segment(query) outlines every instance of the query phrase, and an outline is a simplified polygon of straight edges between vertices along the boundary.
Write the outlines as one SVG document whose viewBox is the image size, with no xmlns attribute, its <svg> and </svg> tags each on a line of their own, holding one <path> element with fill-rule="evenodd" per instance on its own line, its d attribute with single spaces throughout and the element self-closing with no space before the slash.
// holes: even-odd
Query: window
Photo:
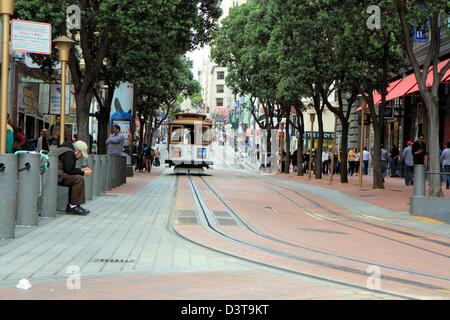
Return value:
<svg viewBox="0 0 450 320">
<path fill-rule="evenodd" d="M 180 143 L 182 140 L 183 128 L 180 126 L 174 126 L 170 129 L 172 130 L 171 134 L 171 138 L 169 143 Z"/>
<path fill-rule="evenodd" d="M 224 93 L 224 85 L 216 85 L 216 93 Z"/>
<path fill-rule="evenodd" d="M 225 72 L 223 71 L 218 71 L 217 74 L 217 80 L 223 80 L 225 77 Z"/>
<path fill-rule="evenodd" d="M 224 105 L 223 100 L 223 98 L 216 98 L 216 107 L 222 107 Z"/>
</svg>

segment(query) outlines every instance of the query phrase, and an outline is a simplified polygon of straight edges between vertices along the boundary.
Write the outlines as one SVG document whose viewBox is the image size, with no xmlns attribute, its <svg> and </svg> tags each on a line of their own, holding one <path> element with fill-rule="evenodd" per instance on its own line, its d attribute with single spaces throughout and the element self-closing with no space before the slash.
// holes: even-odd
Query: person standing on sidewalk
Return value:
<svg viewBox="0 0 450 320">
<path fill-rule="evenodd" d="M 322 160 L 323 170 L 323 174 L 327 175 L 329 170 L 330 154 L 327 149 L 326 147 L 322 153 Z"/>
<path fill-rule="evenodd" d="M 49 146 L 47 140 L 47 129 L 43 128 L 45 129 L 42 129 L 41 134 L 38 140 L 37 147 L 37 151 L 39 152 L 43 150 L 47 151 L 48 153 L 49 149 Z"/>
<path fill-rule="evenodd" d="M 394 143 L 391 147 L 390 154 L 390 177 L 399 177 L 398 173 L 397 172 L 399 156 L 400 156 L 399 151 L 399 150 Z"/>
<path fill-rule="evenodd" d="M 407 142 L 407 147 L 403 150 L 402 155 L 402 159 L 403 159 L 405 163 L 404 168 L 405 184 L 406 186 L 413 185 L 414 183 L 414 158 L 412 152 L 412 147 L 413 143 L 410 141 Z"/>
<path fill-rule="evenodd" d="M 371 154 L 368 152 L 366 147 L 365 147 L 362 153 L 363 159 L 363 173 L 364 175 L 368 175 L 368 172 L 369 160 L 372 160 Z"/>
<path fill-rule="evenodd" d="M 446 180 L 446 189 L 449 189 L 450 183 L 450 142 L 449 140 L 446 144 L 446 148 L 442 153 L 440 157 L 440 160 L 445 173 L 447 173 Z"/>
<path fill-rule="evenodd" d="M 385 178 L 387 173 L 387 163 L 389 159 L 389 154 L 387 150 L 385 149 L 383 144 L 381 144 L 381 162 L 382 174 L 383 182 L 385 182 Z"/>
<path fill-rule="evenodd" d="M 426 146 L 423 140 L 424 140 L 424 135 L 420 134 L 418 139 L 412 146 L 412 151 L 414 159 L 414 164 L 419 164 L 424 165 L 426 160 L 425 157 L 427 153 L 426 148 Z"/>
<path fill-rule="evenodd" d="M 108 154 L 111 155 L 117 155 L 121 156 L 123 151 L 124 141 L 125 140 L 124 136 L 120 133 L 121 129 L 119 125 L 115 124 L 113 127 L 113 135 L 106 140 L 106 144 L 108 149 Z"/>
<path fill-rule="evenodd" d="M 157 146 L 154 152 L 154 154 L 155 166 L 158 167 L 160 166 L 160 154 L 159 147 Z"/>
<path fill-rule="evenodd" d="M 59 143 L 60 131 L 60 124 L 61 120 L 60 115 L 56 115 L 55 120 L 55 124 L 51 125 L 50 130 L 50 135 L 48 143 L 49 143 L 49 150 L 50 152 L 54 150 L 58 147 Z"/>
<path fill-rule="evenodd" d="M 69 142 L 66 142 L 62 144 L 55 150 L 50 153 L 50 155 L 54 155 L 58 157 L 58 185 L 69 187 L 68 203 L 66 209 L 66 213 L 72 214 L 85 215 L 90 212 L 80 206 L 85 203 L 85 191 L 84 176 L 89 176 L 92 174 L 92 170 L 88 167 L 81 169 L 76 167 L 76 161 L 82 157 L 88 157 L 88 146 L 84 141 L 78 140 L 73 144 Z"/>
<path fill-rule="evenodd" d="M 348 156 L 349 172 L 350 176 L 353 176 L 354 172 L 355 172 L 356 158 L 355 148 L 349 148 L 348 151 Z"/>
</svg>

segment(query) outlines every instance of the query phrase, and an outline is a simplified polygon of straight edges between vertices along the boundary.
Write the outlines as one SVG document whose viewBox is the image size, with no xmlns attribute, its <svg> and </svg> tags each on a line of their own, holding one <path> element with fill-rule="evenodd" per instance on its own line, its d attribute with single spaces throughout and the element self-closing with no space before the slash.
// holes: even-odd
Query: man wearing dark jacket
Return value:
<svg viewBox="0 0 450 320">
<path fill-rule="evenodd" d="M 73 144 L 69 142 L 66 142 L 60 145 L 57 149 L 49 154 L 58 156 L 58 185 L 63 186 L 69 186 L 69 202 L 66 208 L 66 213 L 85 215 L 89 213 L 89 211 L 81 207 L 80 205 L 85 203 L 85 188 L 83 176 L 90 176 L 92 173 L 91 169 L 87 168 L 79 169 L 81 168 L 76 168 L 76 161 L 82 157 L 88 157 L 87 148 L 87 144 L 80 140 Z"/>
</svg>

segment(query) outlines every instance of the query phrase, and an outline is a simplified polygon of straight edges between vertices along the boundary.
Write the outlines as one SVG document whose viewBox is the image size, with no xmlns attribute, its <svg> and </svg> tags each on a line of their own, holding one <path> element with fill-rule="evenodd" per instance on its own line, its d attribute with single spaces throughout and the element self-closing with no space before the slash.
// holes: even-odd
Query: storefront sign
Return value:
<svg viewBox="0 0 450 320">
<path fill-rule="evenodd" d="M 56 84 L 52 84 L 50 88 L 50 102 L 49 113 L 52 114 L 60 114 L 61 94 L 61 86 Z M 71 93 L 70 89 L 70 85 L 66 85 L 65 100 L 65 114 L 69 114 L 70 108 L 70 97 Z"/>
<path fill-rule="evenodd" d="M 51 24 L 28 21 L 16 20 L 11 20 L 11 49 L 14 51 L 20 51 L 40 54 L 49 55 L 51 54 Z"/>
<path fill-rule="evenodd" d="M 18 98 L 17 102 L 19 111 L 26 114 L 36 114 L 39 109 L 39 83 L 18 83 Z"/>
</svg>

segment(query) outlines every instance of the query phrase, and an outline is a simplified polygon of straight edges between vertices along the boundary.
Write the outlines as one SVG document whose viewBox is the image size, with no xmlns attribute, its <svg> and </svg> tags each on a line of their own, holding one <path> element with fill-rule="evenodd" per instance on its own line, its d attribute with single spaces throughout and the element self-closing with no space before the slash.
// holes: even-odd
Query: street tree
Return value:
<svg viewBox="0 0 450 320">
<path fill-rule="evenodd" d="M 172 44 L 170 53 L 175 55 L 183 53 L 209 42 L 217 26 L 217 20 L 222 13 L 217 0 L 202 0 L 192 1 L 174 0 L 164 1 L 128 0 L 124 1 L 114 0 L 80 0 L 76 1 L 60 0 L 15 0 L 16 18 L 50 23 L 53 27 L 53 37 L 67 35 L 66 18 L 66 10 L 69 5 L 78 5 L 81 10 L 81 20 L 80 29 L 74 31 L 68 35 L 77 41 L 77 46 L 73 46 L 70 53 L 69 67 L 74 88 L 77 107 L 77 126 L 80 139 L 88 140 L 88 123 L 89 109 L 94 93 L 94 89 L 99 79 L 101 69 L 108 56 L 109 49 L 116 48 L 120 45 L 130 45 L 137 49 L 141 49 L 147 45 L 140 42 L 144 39 L 151 39 L 154 44 L 164 42 Z M 44 69 L 54 65 L 54 55 L 43 64 Z"/>
<path fill-rule="evenodd" d="M 445 74 L 450 68 L 450 62 L 446 63 L 439 71 L 438 65 L 440 61 L 441 43 L 441 35 L 448 31 L 446 18 L 443 24 L 442 17 L 450 11 L 450 3 L 446 0 L 423 1 L 411 0 L 406 2 L 401 0 L 391 0 L 395 3 L 400 21 L 402 34 L 401 40 L 416 78 L 421 96 L 427 111 L 428 121 L 428 148 L 427 161 L 431 172 L 440 172 L 439 149 L 439 103 L 438 92 L 439 86 Z M 413 34 L 414 26 L 418 30 L 422 29 L 429 32 L 430 40 L 426 49 L 426 58 L 420 63 L 414 49 Z M 434 197 L 443 197 L 441 185 L 440 176 L 436 174 L 430 174 L 429 179 L 430 183 L 429 196 Z M 432 78 L 431 85 L 427 80 L 430 71 Z"/>
</svg>

